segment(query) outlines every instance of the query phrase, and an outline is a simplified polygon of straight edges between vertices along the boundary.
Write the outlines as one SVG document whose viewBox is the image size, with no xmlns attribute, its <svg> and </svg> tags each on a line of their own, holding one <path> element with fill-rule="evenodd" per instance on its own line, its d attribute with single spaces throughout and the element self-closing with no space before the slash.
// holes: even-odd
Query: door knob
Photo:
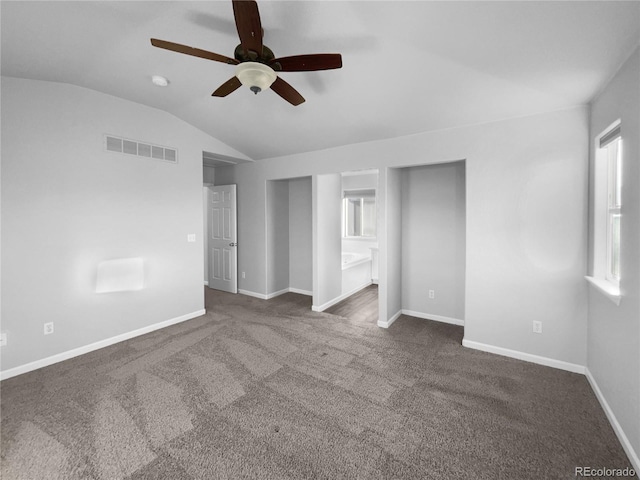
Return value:
<svg viewBox="0 0 640 480">
<path fill-rule="evenodd" d="M 237 246 L 237 242 L 234 243 L 235 242 L 233 242 L 228 245 L 232 247 Z"/>
</svg>

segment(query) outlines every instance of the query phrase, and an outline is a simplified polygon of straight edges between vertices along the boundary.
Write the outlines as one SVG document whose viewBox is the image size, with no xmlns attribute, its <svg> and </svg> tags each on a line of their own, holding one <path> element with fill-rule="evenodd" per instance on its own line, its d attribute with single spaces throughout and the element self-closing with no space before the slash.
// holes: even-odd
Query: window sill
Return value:
<svg viewBox="0 0 640 480">
<path fill-rule="evenodd" d="M 586 280 L 598 290 L 604 294 L 607 298 L 617 305 L 619 305 L 621 300 L 621 295 L 619 287 L 614 285 L 608 281 L 603 279 L 594 277 L 586 276 Z"/>
</svg>

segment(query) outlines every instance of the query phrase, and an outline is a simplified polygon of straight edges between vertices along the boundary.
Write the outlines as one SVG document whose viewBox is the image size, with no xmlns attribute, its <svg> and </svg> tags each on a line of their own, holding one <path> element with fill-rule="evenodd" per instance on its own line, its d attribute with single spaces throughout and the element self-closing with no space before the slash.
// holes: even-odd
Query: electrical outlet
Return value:
<svg viewBox="0 0 640 480">
<path fill-rule="evenodd" d="M 435 297 L 435 291 L 433 290 L 429 290 L 428 293 L 428 295 L 430 299 L 434 299 Z"/>
<path fill-rule="evenodd" d="M 542 332 L 542 322 L 540 321 L 533 321 L 533 332 L 536 333 L 541 334 Z"/>
<path fill-rule="evenodd" d="M 190 243 L 192 243 L 196 241 L 196 234 L 188 234 L 187 237 L 187 241 Z"/>
<path fill-rule="evenodd" d="M 53 322 L 49 322 L 44 324 L 44 334 L 46 335 L 54 333 L 54 326 Z"/>
<path fill-rule="evenodd" d="M 0 347 L 8 345 L 7 344 L 7 333 L 4 333 L 4 332 L 0 334 Z"/>
</svg>

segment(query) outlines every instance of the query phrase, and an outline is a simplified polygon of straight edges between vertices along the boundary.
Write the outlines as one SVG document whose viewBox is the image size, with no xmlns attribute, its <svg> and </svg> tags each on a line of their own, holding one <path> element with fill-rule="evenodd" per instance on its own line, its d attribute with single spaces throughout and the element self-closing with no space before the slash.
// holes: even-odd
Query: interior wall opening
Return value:
<svg viewBox="0 0 640 480">
<path fill-rule="evenodd" d="M 312 296 L 312 181 L 310 176 L 296 178 L 266 181 L 266 224 L 267 298 L 290 292 Z"/>
<path fill-rule="evenodd" d="M 376 323 L 378 316 L 377 295 L 378 217 L 377 193 L 379 177 L 378 170 L 345 171 L 341 175 L 341 200 L 340 204 L 341 226 L 340 230 L 341 262 L 340 278 L 341 288 L 337 303 L 327 308 L 327 312 L 350 318 L 355 318 Z"/>
<path fill-rule="evenodd" d="M 400 195 L 399 212 L 395 212 L 400 218 L 400 241 L 395 248 L 399 248 L 401 295 L 400 301 L 402 314 L 422 318 L 463 325 L 465 316 L 466 201 L 465 161 L 400 168 Z"/>
</svg>

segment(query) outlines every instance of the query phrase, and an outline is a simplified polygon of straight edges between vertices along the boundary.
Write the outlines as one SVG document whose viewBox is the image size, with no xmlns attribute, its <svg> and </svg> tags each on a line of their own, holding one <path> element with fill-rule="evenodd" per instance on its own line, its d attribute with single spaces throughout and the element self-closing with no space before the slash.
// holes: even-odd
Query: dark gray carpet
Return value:
<svg viewBox="0 0 640 480">
<path fill-rule="evenodd" d="M 207 290 L 208 315 L 55 365 L 1 382 L 1 479 L 314 479 L 573 479 L 575 466 L 624 468 L 631 466 L 584 376 L 462 348 L 462 328 L 403 316 L 388 331 L 363 321 L 310 312 L 309 298 L 290 293 L 269 301 Z"/>
</svg>

